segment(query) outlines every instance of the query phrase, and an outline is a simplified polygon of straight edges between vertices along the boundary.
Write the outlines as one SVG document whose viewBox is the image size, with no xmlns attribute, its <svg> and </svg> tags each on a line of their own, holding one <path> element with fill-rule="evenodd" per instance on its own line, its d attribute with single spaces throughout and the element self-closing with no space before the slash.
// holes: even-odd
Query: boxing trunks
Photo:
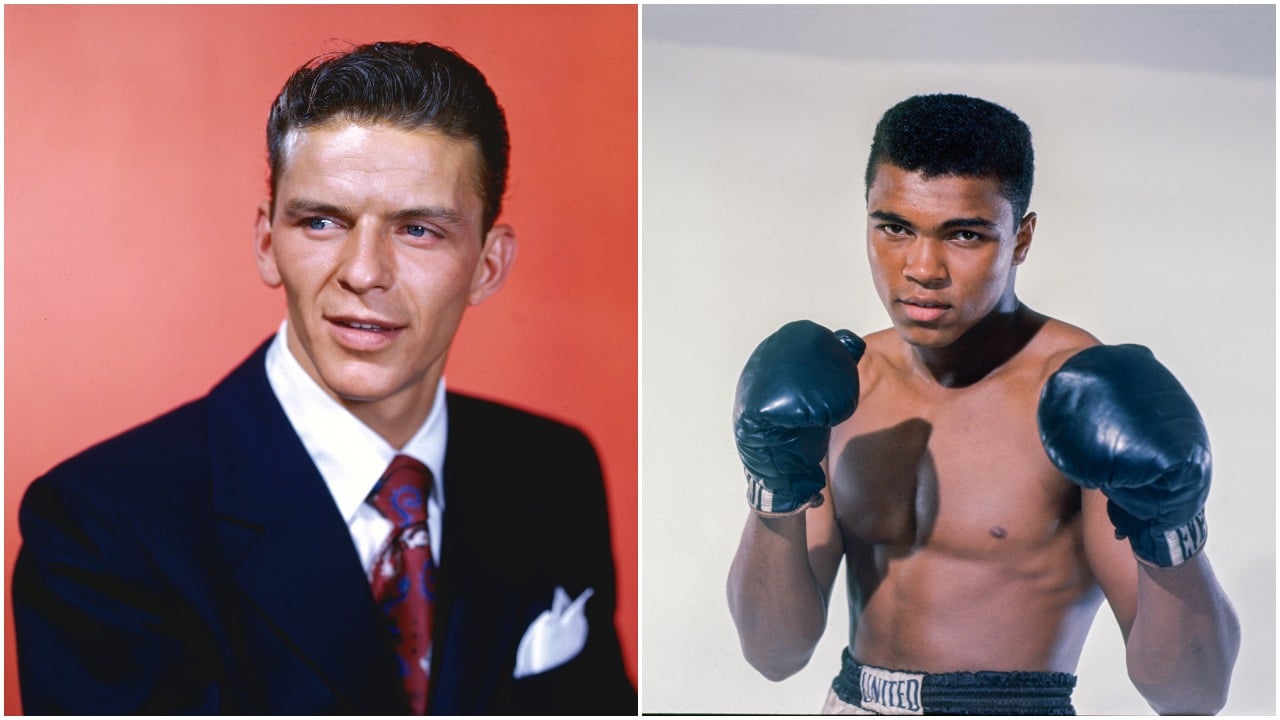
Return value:
<svg viewBox="0 0 1280 720">
<path fill-rule="evenodd" d="M 847 648 L 843 652 L 841 673 L 835 677 L 822 714 L 917 715 L 921 714 L 1040 715 L 1075 715 L 1070 699 L 1077 679 L 1073 674 L 1054 672 L 956 672 L 935 674 L 890 670 L 856 663 Z"/>
</svg>

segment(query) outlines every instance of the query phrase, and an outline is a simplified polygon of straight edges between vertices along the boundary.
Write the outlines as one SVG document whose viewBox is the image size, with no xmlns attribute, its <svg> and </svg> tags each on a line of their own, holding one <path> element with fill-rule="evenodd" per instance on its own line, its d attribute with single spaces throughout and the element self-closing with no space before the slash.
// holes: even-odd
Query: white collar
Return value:
<svg viewBox="0 0 1280 720">
<path fill-rule="evenodd" d="M 434 475 L 431 500 L 441 509 L 444 503 L 443 471 L 447 434 L 447 416 L 445 382 L 443 376 L 438 384 L 430 413 L 420 428 L 399 451 L 328 394 L 305 371 L 286 345 L 286 320 L 281 325 L 266 354 L 266 370 L 269 382 L 286 415 L 327 485 L 343 518 L 350 523 L 395 454 L 407 454 L 424 463 Z"/>
</svg>

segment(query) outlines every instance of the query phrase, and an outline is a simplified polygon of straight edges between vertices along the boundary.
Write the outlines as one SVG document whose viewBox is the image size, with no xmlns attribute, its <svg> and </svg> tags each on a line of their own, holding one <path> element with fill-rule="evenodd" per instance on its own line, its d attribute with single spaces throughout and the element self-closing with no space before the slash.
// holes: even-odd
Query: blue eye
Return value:
<svg viewBox="0 0 1280 720">
<path fill-rule="evenodd" d="M 327 218 L 318 218 L 307 218 L 307 227 L 312 230 L 325 230 L 336 225 L 333 222 Z"/>
<path fill-rule="evenodd" d="M 418 225 L 411 225 L 406 227 L 406 232 L 413 237 L 423 237 L 427 235 L 427 230 L 425 227 Z"/>
</svg>

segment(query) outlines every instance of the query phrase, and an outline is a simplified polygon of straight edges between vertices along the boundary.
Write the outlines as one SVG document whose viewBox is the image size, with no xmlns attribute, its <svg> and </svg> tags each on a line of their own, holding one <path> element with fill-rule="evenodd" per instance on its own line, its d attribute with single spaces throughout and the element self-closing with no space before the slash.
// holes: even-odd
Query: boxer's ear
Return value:
<svg viewBox="0 0 1280 720">
<path fill-rule="evenodd" d="M 1015 239 L 1015 246 L 1013 256 L 1013 265 L 1021 265 L 1025 260 L 1033 239 L 1037 218 L 1036 213 L 1028 213 L 1023 219 L 1019 225 Z"/>
</svg>

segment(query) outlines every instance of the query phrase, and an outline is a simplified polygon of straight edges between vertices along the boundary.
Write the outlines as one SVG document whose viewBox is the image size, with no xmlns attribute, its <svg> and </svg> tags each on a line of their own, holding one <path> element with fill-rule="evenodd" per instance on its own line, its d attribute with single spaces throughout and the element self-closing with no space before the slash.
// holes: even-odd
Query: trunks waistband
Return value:
<svg viewBox="0 0 1280 720">
<path fill-rule="evenodd" d="M 842 669 L 832 682 L 833 692 L 845 702 L 879 714 L 1075 715 L 1070 699 L 1076 682 L 1076 675 L 1060 672 L 1000 672 L 996 671 L 928 673 L 893 670 L 858 664 L 846 647 L 842 655 Z"/>
</svg>

